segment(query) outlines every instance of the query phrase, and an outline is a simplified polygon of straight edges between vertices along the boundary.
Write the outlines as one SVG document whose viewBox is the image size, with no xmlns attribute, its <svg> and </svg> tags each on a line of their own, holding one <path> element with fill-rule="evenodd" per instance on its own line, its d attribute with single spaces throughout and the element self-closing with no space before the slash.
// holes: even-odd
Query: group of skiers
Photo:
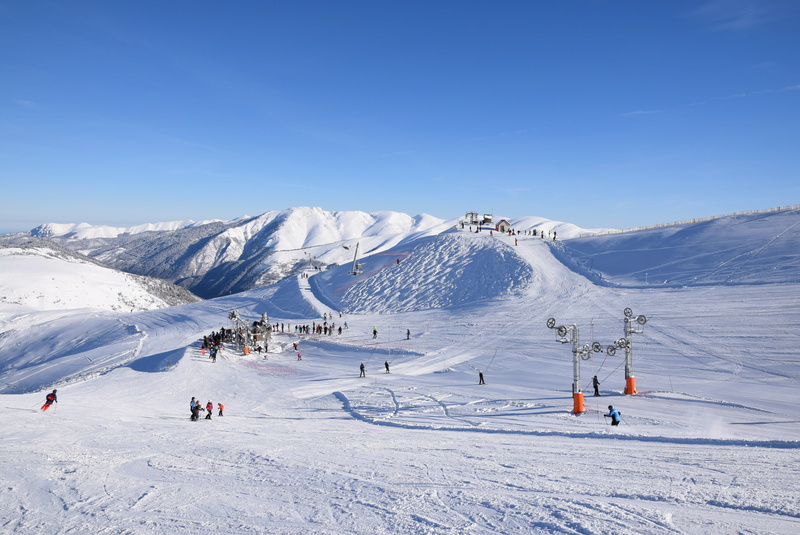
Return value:
<svg viewBox="0 0 800 535">
<path fill-rule="evenodd" d="M 204 408 L 202 403 L 194 397 L 192 397 L 190 403 L 191 420 L 195 421 L 199 420 L 200 412 L 205 410 L 206 414 L 205 419 L 212 419 L 212 415 L 214 408 L 214 404 L 209 400 Z M 218 416 L 223 417 L 224 406 L 222 403 L 218 403 Z"/>
<path fill-rule="evenodd" d="M 208 356 L 212 362 L 216 362 L 216 359 L 222 348 L 222 343 L 227 337 L 227 330 L 223 328 L 218 332 L 213 332 L 209 335 L 204 336 L 201 348 L 202 353 L 205 354 L 207 350 L 209 354 Z"/>
</svg>

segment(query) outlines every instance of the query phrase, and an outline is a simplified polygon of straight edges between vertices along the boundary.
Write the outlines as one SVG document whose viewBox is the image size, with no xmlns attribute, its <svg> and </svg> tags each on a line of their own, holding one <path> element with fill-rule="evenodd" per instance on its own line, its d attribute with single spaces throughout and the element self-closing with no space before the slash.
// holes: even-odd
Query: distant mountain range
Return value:
<svg viewBox="0 0 800 535">
<path fill-rule="evenodd" d="M 33 229 L 27 236 L 52 242 L 125 272 L 159 278 L 174 283 L 204 298 L 211 298 L 269 285 L 298 272 L 310 264 L 319 269 L 353 262 L 357 243 L 360 257 L 385 251 L 399 244 L 438 234 L 458 224 L 459 219 L 445 220 L 422 214 L 414 217 L 402 213 L 386 211 L 370 214 L 358 211 L 329 212 L 319 208 L 299 207 L 265 213 L 256 217 L 244 217 L 233 221 L 175 222 L 150 224 L 127 228 L 73 224 L 46 224 Z M 586 231 L 575 226 L 540 218 L 524 218 L 526 226 L 537 225 L 546 230 L 555 229 L 564 238 Z"/>
<path fill-rule="evenodd" d="M 125 228 L 80 224 L 44 224 L 26 233 L 1 235 L 0 243 L 48 248 L 44 256 L 67 258 L 69 253 L 122 272 L 150 277 L 149 286 L 159 282 L 152 301 L 176 304 L 195 298 L 188 293 L 167 289 L 170 282 L 203 298 L 212 298 L 268 286 L 310 268 L 320 271 L 369 257 L 386 257 L 434 247 L 430 239 L 461 225 L 462 217 L 446 220 L 423 214 L 414 217 L 396 212 L 369 213 L 356 211 L 331 212 L 319 208 L 301 207 L 267 212 L 259 216 L 226 221 L 217 220 L 152 223 Z M 800 232 L 798 209 L 775 209 L 661 226 L 632 232 L 605 234 L 609 229 L 584 229 L 570 224 L 538 217 L 507 218 L 513 228 L 548 238 L 559 237 L 553 252 L 570 267 L 598 283 L 619 286 L 670 286 L 749 283 L 754 280 L 769 282 L 796 282 Z M 382 309 L 390 301 L 365 300 Z M 495 284 L 490 276 L 480 283 L 485 286 Z M 408 306 L 409 301 L 392 305 L 400 310 Z M 770 234 L 775 227 L 785 229 L 778 235 Z M 439 288 L 446 288 L 451 281 L 442 280 Z M 427 255 L 432 258 L 439 254 L 434 248 Z M 466 223 L 464 230 L 477 230 Z M 772 267 L 764 273 L 765 262 Z M 17 295 L 16 302 L 27 299 Z M 435 263 L 425 269 L 437 269 Z M 454 300 L 467 299 L 462 294 Z"/>
</svg>

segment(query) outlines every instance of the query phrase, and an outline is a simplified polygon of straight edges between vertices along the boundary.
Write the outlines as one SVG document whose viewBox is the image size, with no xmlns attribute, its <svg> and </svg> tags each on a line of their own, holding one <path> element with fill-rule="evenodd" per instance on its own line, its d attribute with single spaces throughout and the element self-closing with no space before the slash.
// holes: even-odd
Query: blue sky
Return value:
<svg viewBox="0 0 800 535">
<path fill-rule="evenodd" d="M 0 1 L 0 182 L 6 199 L 0 212 L 0 232 L 27 230 L 45 222 L 83 222 L 121 226 L 172 220 L 228 219 L 296 206 L 318 206 L 328 210 L 395 211 L 449 218 L 471 211 L 514 217 L 540 216 L 588 227 L 630 227 L 800 203 L 800 3 L 793 0 L 635 1 L 236 1 Z"/>
</svg>

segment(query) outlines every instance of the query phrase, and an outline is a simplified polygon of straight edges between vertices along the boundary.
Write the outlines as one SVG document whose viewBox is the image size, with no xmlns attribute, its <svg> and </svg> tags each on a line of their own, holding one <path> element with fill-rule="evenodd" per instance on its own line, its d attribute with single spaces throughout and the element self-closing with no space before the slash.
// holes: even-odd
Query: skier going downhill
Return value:
<svg viewBox="0 0 800 535">
<path fill-rule="evenodd" d="M 56 393 L 57 391 L 55 388 L 51 393 L 47 394 L 45 402 L 41 408 L 42 411 L 46 411 L 53 403 L 57 403 L 57 397 Z"/>
</svg>

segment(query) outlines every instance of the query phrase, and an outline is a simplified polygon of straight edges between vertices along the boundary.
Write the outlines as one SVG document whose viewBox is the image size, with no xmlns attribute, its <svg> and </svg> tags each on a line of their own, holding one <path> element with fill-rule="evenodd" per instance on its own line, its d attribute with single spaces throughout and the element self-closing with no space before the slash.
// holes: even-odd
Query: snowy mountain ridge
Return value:
<svg viewBox="0 0 800 535">
<path fill-rule="evenodd" d="M 298 207 L 267 212 L 259 216 L 228 221 L 158 223 L 123 229 L 77 225 L 44 225 L 31 231 L 31 235 L 41 236 L 126 272 L 161 278 L 186 288 L 206 299 L 268 285 L 299 272 L 311 263 L 320 268 L 352 262 L 357 242 L 362 256 L 388 250 L 401 242 L 437 234 L 455 226 L 460 219 L 444 220 L 423 213 L 414 217 L 402 213 L 385 211 L 370 214 L 357 211 L 325 211 L 320 208 Z M 522 218 L 516 221 L 529 227 L 555 231 L 564 238 L 590 232 L 573 225 L 540 218 Z"/>
</svg>

